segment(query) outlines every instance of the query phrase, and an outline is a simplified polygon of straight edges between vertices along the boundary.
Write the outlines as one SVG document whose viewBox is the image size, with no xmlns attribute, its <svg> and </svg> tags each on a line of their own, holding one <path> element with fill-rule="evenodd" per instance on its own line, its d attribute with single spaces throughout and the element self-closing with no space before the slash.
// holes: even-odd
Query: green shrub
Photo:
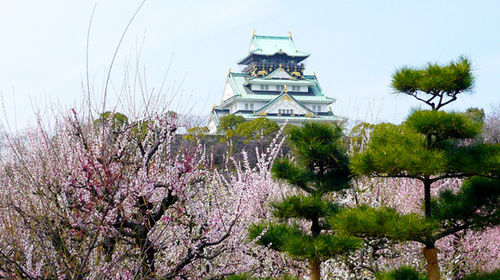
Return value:
<svg viewBox="0 0 500 280">
<path fill-rule="evenodd" d="M 464 278 L 464 280 L 500 280 L 500 269 L 498 269 L 490 273 L 474 273 L 469 275 Z"/>
<path fill-rule="evenodd" d="M 225 277 L 224 280 L 297 280 L 299 279 L 291 276 L 283 276 L 276 278 L 269 278 L 271 277 L 263 278 L 259 278 L 251 277 L 250 274 L 246 273 L 242 274 L 238 274 Z"/>
<path fill-rule="evenodd" d="M 425 280 L 428 278 L 424 275 L 426 274 L 421 273 L 414 268 L 408 266 L 404 266 L 397 269 L 380 273 L 375 274 L 376 280 Z"/>
</svg>

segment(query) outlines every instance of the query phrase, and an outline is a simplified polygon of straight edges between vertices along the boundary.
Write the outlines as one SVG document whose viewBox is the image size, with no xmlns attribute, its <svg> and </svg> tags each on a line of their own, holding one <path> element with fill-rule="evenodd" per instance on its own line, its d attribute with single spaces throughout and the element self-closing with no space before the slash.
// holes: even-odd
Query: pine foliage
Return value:
<svg viewBox="0 0 500 280">
<path fill-rule="evenodd" d="M 440 193 L 439 197 L 432 200 L 432 209 L 434 219 L 440 221 L 444 229 L 450 230 L 461 226 L 470 225 L 470 227 L 479 229 L 500 224 L 500 213 L 499 209 L 500 201 L 500 180 L 476 176 L 466 180 L 458 192 L 454 192 L 450 190 L 446 190 Z"/>
<path fill-rule="evenodd" d="M 399 93 L 410 95 L 432 107 L 433 110 L 438 110 L 444 106 L 456 100 L 459 94 L 472 91 L 474 84 L 474 77 L 471 70 L 471 63 L 466 57 L 460 57 L 457 61 L 453 61 L 447 65 L 443 66 L 433 63 L 429 63 L 426 67 L 416 68 L 405 66 L 397 70 L 393 76 L 392 87 Z"/>
<path fill-rule="evenodd" d="M 294 127 L 289 130 L 289 141 L 295 155 L 295 160 L 283 159 L 277 161 L 272 170 L 274 176 L 287 182 L 292 186 L 299 189 L 299 194 L 287 197 L 271 204 L 273 217 L 277 218 L 277 222 L 265 222 L 251 226 L 249 232 L 250 238 L 258 243 L 286 253 L 295 258 L 306 259 L 310 261 L 312 279 L 320 279 L 315 277 L 319 277 L 319 264 L 324 260 L 348 253 L 360 247 L 360 239 L 346 235 L 340 235 L 327 226 L 326 218 L 338 212 L 342 208 L 339 204 L 326 199 L 326 194 L 336 191 L 349 188 L 350 174 L 346 152 L 342 142 L 342 132 L 339 127 L 324 123 L 306 123 L 301 127 Z M 310 230 L 305 229 L 298 224 L 308 221 L 310 225 Z"/>
<path fill-rule="evenodd" d="M 372 177 L 402 177 L 420 180 L 424 188 L 424 215 L 413 214 L 403 215 L 386 208 L 372 209 L 365 207 L 347 210 L 331 223 L 341 225 L 345 232 L 361 236 L 382 237 L 399 240 L 412 240 L 420 242 L 426 246 L 426 250 L 434 250 L 435 242 L 441 238 L 469 228 L 477 230 L 500 224 L 499 214 L 500 188 L 500 144 L 482 144 L 478 137 L 481 132 L 480 112 L 456 113 L 437 110 L 456 99 L 458 95 L 471 90 L 474 82 L 469 60 L 462 58 L 445 66 L 430 64 L 425 68 L 419 69 L 404 67 L 398 70 L 393 77 L 393 86 L 398 92 L 410 95 L 430 106 L 433 110 L 417 110 L 412 112 L 402 125 L 380 124 L 374 127 L 365 149 L 353 156 L 351 167 L 355 173 Z M 431 197 L 431 187 L 433 183 L 448 178 L 458 178 L 466 180 L 458 191 L 444 190 L 436 197 Z M 429 264 L 428 271 L 430 279 L 439 279 L 436 254 L 427 255 L 423 252 Z M 471 117 L 472 113 L 477 117 Z"/>
<path fill-rule="evenodd" d="M 391 208 L 385 207 L 374 208 L 362 205 L 355 208 L 346 209 L 337 215 L 333 216 L 330 220 L 330 223 L 343 234 L 356 235 L 369 239 L 374 238 L 389 238 L 393 240 L 404 241 L 422 241 L 427 237 L 429 238 L 438 231 L 439 225 L 434 221 L 426 220 L 422 219 L 421 215 L 415 214 L 401 214 Z"/>
</svg>

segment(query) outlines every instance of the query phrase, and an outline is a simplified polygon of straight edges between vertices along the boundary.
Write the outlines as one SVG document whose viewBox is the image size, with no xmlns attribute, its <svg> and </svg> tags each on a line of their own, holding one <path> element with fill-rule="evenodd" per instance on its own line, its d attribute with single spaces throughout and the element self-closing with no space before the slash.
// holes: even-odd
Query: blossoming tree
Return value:
<svg viewBox="0 0 500 280">
<path fill-rule="evenodd" d="M 118 113 L 104 113 L 96 120 L 81 121 L 77 112 L 58 120 L 54 130 L 46 129 L 40 124 L 37 129 L 28 131 L 23 138 L 11 138 L 6 141 L 8 146 L 3 152 L 0 173 L 0 217 L 3 222 L 0 226 L 0 273 L 2 277 L 31 279 L 50 278 L 94 279 L 102 277 L 118 279 L 183 278 L 215 277 L 258 268 L 261 275 L 280 274 L 255 257 L 254 247 L 245 243 L 248 223 L 267 216 L 266 200 L 280 193 L 279 185 L 273 183 L 270 177 L 270 167 L 282 143 L 276 139 L 267 152 L 260 152 L 256 168 L 236 163 L 236 172 L 226 173 L 209 169 L 202 147 L 197 145 L 174 146 L 178 121 L 173 114 L 158 114 L 143 120 L 129 121 L 125 115 Z M 276 262 L 288 266 L 290 262 L 273 253 L 259 252 Z"/>
</svg>

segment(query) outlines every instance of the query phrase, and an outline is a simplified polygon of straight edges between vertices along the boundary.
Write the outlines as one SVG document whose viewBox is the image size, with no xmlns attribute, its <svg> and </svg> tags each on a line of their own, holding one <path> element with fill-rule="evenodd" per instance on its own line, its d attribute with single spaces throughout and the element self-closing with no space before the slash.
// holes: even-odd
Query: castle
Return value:
<svg viewBox="0 0 500 280">
<path fill-rule="evenodd" d="M 209 129 L 211 133 L 215 133 L 221 118 L 229 114 L 234 114 L 242 116 L 247 120 L 252 120 L 263 116 L 282 125 L 286 121 L 291 124 L 299 124 L 304 121 L 343 121 L 344 119 L 334 115 L 328 105 L 334 103 L 335 99 L 325 96 L 315 75 L 304 75 L 305 66 L 302 62 L 309 57 L 310 53 L 298 50 L 295 46 L 292 35 L 284 37 L 255 35 L 255 31 L 252 36 L 248 55 L 237 63 L 244 66 L 241 72 L 228 71 L 221 104 L 213 107 L 210 116 Z"/>
</svg>

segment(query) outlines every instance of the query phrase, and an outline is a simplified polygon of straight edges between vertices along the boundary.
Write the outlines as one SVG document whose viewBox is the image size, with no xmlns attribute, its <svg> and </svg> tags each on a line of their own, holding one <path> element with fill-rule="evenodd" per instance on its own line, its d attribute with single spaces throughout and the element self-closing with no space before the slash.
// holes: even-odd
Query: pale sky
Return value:
<svg viewBox="0 0 500 280">
<path fill-rule="evenodd" d="M 481 107 L 488 111 L 500 103 L 500 1 L 233 1 L 181 1 L 147 0 L 125 37 L 112 73 L 113 91 L 119 89 L 124 76 L 124 63 L 136 60 L 138 51 L 142 49 L 140 59 L 141 69 L 145 69 L 149 88 L 160 88 L 164 74 L 170 64 L 165 87 L 165 94 L 172 94 L 173 89 L 178 89 L 177 100 L 169 109 L 201 115 L 208 114 L 213 104 L 220 103 L 227 70 L 239 70 L 236 61 L 246 56 L 253 29 L 260 35 L 287 36 L 290 30 L 298 49 L 313 53 L 306 61 L 306 73 L 316 73 L 325 94 L 338 100 L 332 107 L 335 114 L 359 120 L 400 122 L 418 102 L 410 97 L 393 95 L 389 86 L 393 70 L 404 65 L 421 66 L 429 62 L 446 63 L 462 55 L 468 56 L 472 61 L 477 80 L 474 93 L 463 97 L 447 109 L 463 110 L 469 107 Z M 20 128 L 34 122 L 33 107 L 42 107 L 48 104 L 59 104 L 63 110 L 79 106 L 83 97 L 82 83 L 85 79 L 85 59 L 87 30 L 95 1 L 39 0 L 0 1 L 0 86 L 6 118 Z M 126 0 L 97 1 L 90 37 L 89 60 L 91 82 L 96 91 L 102 90 L 106 72 L 121 34 L 140 1 Z"/>
</svg>

